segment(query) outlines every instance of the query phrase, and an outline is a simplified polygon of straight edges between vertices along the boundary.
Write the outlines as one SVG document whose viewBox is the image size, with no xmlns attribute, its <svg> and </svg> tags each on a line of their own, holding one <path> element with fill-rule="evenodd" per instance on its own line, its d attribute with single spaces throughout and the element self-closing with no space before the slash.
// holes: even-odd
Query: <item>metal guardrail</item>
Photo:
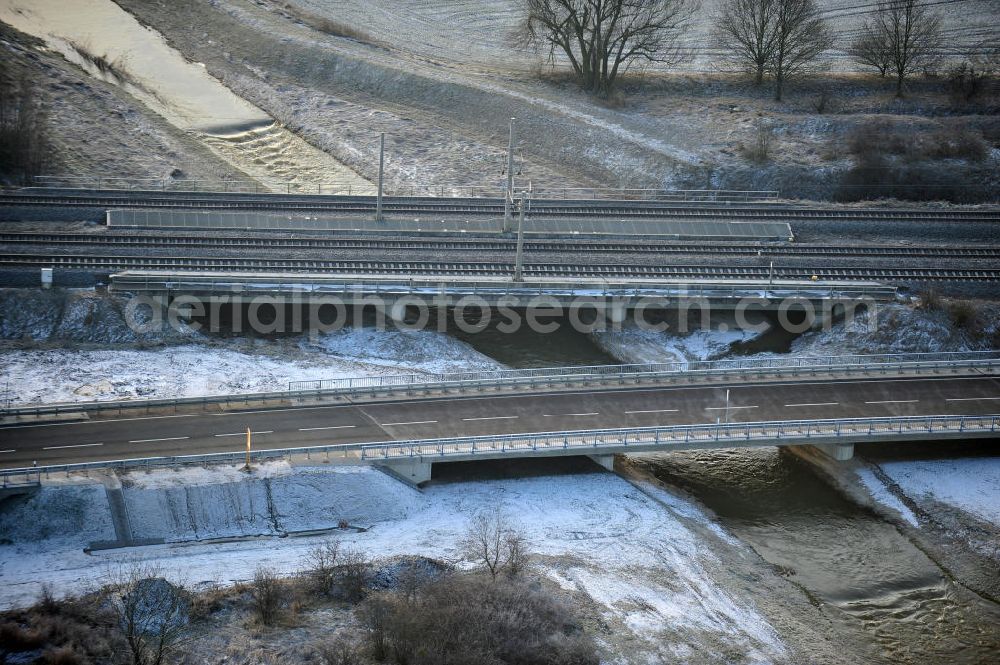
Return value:
<svg viewBox="0 0 1000 665">
<path fill-rule="evenodd" d="M 252 462 L 305 456 L 308 460 L 315 456 L 329 460 L 331 455 L 359 451 L 361 459 L 373 463 L 419 458 L 429 461 L 463 457 L 553 453 L 560 450 L 580 452 L 629 449 L 645 449 L 695 444 L 730 447 L 753 442 L 777 445 L 807 444 L 812 440 L 902 439 L 938 435 L 992 436 L 1000 433 L 1000 416 L 907 416 L 897 417 L 817 420 L 800 420 L 682 425 L 658 427 L 567 431 L 402 441 L 390 443 L 358 443 L 261 450 L 250 452 Z M 246 458 L 244 451 L 195 455 L 141 458 L 6 469 L 0 470 L 0 488 L 35 485 L 54 473 L 83 473 L 95 470 L 170 467 L 187 465 L 242 464 Z"/>
<path fill-rule="evenodd" d="M 786 358 L 742 359 L 635 365 L 615 365 L 479 371 L 447 374 L 397 375 L 289 382 L 288 390 L 185 398 L 69 403 L 16 407 L 0 410 L 0 417 L 10 418 L 75 413 L 122 412 L 132 410 L 260 403 L 398 393 L 531 387 L 536 388 L 594 383 L 619 384 L 635 381 L 672 383 L 679 380 L 718 377 L 761 378 L 766 375 L 818 374 L 823 373 L 876 374 L 970 370 L 1000 370 L 1000 351 L 981 352 L 896 354 Z"/>
<path fill-rule="evenodd" d="M 590 451 L 603 449 L 644 448 L 698 443 L 730 447 L 739 443 L 766 441 L 775 445 L 807 442 L 811 439 L 855 441 L 859 438 L 901 438 L 939 434 L 973 434 L 982 435 L 1000 433 L 1000 416 L 908 416 L 900 417 L 812 420 L 800 420 L 704 424 L 641 428 L 588 430 L 421 440 L 366 445 L 362 449 L 362 460 L 387 461 L 411 458 L 440 458 L 514 454 L 566 450 Z"/>
<path fill-rule="evenodd" d="M 475 388 L 488 384 L 541 385 L 570 381 L 613 380 L 634 378 L 671 377 L 679 375 L 706 375 L 771 371 L 785 372 L 884 371 L 891 369 L 936 369 L 968 367 L 1000 368 L 1000 351 L 981 352 L 854 355 L 850 356 L 747 358 L 650 364 L 577 366 L 565 367 L 476 371 L 428 375 L 421 374 L 345 378 L 289 382 L 289 391 L 304 390 L 332 390 L 355 392 L 368 390 L 449 388 L 466 385 Z"/>
</svg>

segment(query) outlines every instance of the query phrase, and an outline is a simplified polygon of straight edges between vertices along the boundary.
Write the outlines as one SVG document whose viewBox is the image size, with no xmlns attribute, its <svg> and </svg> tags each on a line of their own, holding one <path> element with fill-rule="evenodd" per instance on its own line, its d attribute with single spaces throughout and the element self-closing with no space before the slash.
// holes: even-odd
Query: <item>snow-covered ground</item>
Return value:
<svg viewBox="0 0 1000 665">
<path fill-rule="evenodd" d="M 292 381 L 408 373 L 437 373 L 497 368 L 502 366 L 455 338 L 435 331 L 410 331 L 347 327 L 315 337 L 304 336 L 272 340 L 256 339 L 214 338 L 197 334 L 172 333 L 162 339 L 182 344 L 149 349 L 140 346 L 157 340 L 136 337 L 118 320 L 114 308 L 106 301 L 86 296 L 73 298 L 60 315 L 24 317 L 15 313 L 22 310 L 12 298 L 0 318 L 0 328 L 9 339 L 29 336 L 43 343 L 36 347 L 10 348 L 0 351 L 0 370 L 5 382 L 0 388 L 14 404 L 151 397 L 164 398 L 283 390 Z M 52 348 L 52 342 L 67 341 L 66 348 Z M 59 303 L 50 309 L 59 311 Z"/>
<path fill-rule="evenodd" d="M 738 329 L 732 322 L 713 321 L 713 325 L 704 329 L 695 329 L 683 334 L 666 331 L 644 329 L 632 324 L 619 331 L 598 331 L 593 333 L 594 340 L 599 346 L 621 362 L 630 364 L 659 363 L 680 363 L 684 365 L 692 361 L 713 359 L 726 356 L 736 343 L 752 341 L 762 333 L 755 331 Z"/>
<path fill-rule="evenodd" d="M 274 533 L 274 527 L 302 529 L 332 527 L 349 512 L 352 524 L 370 527 L 362 533 L 338 532 L 335 537 L 375 558 L 412 553 L 454 561 L 460 558 L 458 545 L 470 516 L 499 503 L 520 523 L 542 572 L 566 588 L 585 593 L 602 606 L 603 619 L 612 631 L 626 634 L 633 653 L 617 655 L 625 662 L 661 662 L 709 644 L 721 654 L 745 653 L 745 662 L 772 662 L 788 655 L 785 644 L 748 594 L 736 595 L 715 579 L 721 566 L 720 556 L 746 557 L 750 552 L 734 541 L 717 537 L 702 512 L 688 501 L 647 486 L 641 490 L 614 474 L 598 473 L 455 483 L 434 483 L 419 493 L 368 467 L 290 468 L 279 462 L 260 470 L 256 479 L 225 470 L 156 471 L 120 477 L 133 523 L 142 527 L 142 537 L 155 537 L 154 530 L 181 540 L 194 536 L 187 524 L 194 517 L 184 505 L 184 492 L 218 493 L 216 502 L 200 502 L 198 538 L 239 534 Z M 159 566 L 169 576 L 192 584 L 246 580 L 261 563 L 289 573 L 301 569 L 307 552 L 320 541 L 315 537 L 250 539 L 224 543 L 190 543 L 82 553 L 89 540 L 108 538 L 112 528 L 102 486 L 92 480 L 87 484 L 49 487 L 28 501 L 6 503 L 0 513 L 0 524 L 11 543 L 0 545 L 0 604 L 8 606 L 32 602 L 46 581 L 65 594 L 94 587 L 115 561 L 137 559 Z M 39 534 L 32 525 L 40 508 L 66 517 L 64 528 Z M 271 483 L 270 499 L 265 502 L 261 485 Z M 259 524 L 246 528 L 251 515 L 257 515 Z M 308 512 L 298 510 L 319 500 Z"/>
<path fill-rule="evenodd" d="M 975 457 L 966 458 L 887 462 L 880 463 L 880 467 L 903 491 L 906 495 L 918 501 L 927 498 L 943 503 L 968 513 L 1000 528 L 1000 457 Z"/>
</svg>

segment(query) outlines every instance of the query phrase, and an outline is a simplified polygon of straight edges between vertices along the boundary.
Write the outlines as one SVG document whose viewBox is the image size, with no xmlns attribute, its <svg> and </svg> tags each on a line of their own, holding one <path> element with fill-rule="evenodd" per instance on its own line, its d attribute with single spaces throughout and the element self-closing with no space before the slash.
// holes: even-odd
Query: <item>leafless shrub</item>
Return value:
<svg viewBox="0 0 1000 665">
<path fill-rule="evenodd" d="M 286 3 L 283 9 L 289 16 L 318 31 L 332 36 L 346 38 L 373 46 L 377 42 L 367 33 L 360 29 L 333 19 L 326 16 L 308 11 L 300 7 L 295 6 L 290 3 Z"/>
<path fill-rule="evenodd" d="M 321 594 L 331 594 L 337 575 L 337 571 L 340 561 L 340 546 L 339 541 L 331 540 L 323 543 L 312 549 L 307 556 L 307 572 L 315 587 Z"/>
<path fill-rule="evenodd" d="M 818 114 L 823 114 L 830 110 L 832 100 L 829 88 L 823 87 L 818 94 L 813 100 L 812 106 L 814 111 Z"/>
<path fill-rule="evenodd" d="M 255 613 L 259 622 L 266 626 L 274 625 L 284 600 L 284 590 L 281 582 L 274 570 L 264 567 L 258 567 L 250 584 L 250 592 Z"/>
<path fill-rule="evenodd" d="M 26 652 L 43 652 L 34 662 L 45 663 L 73 663 L 114 662 L 115 655 L 127 653 L 128 648 L 124 641 L 117 617 L 100 595 L 83 599 L 71 597 L 57 600 L 52 596 L 27 609 L 6 611 L 0 625 L 0 653 L 6 652 L 9 662 L 14 662 Z"/>
<path fill-rule="evenodd" d="M 979 311 L 974 304 L 968 301 L 961 300 L 957 301 L 953 301 L 948 304 L 948 312 L 952 323 L 956 328 L 977 335 L 982 329 L 982 323 Z"/>
<path fill-rule="evenodd" d="M 898 125 L 888 120 L 878 120 L 858 125 L 849 133 L 847 142 L 850 153 L 861 163 L 879 163 L 887 157 L 897 157 L 905 164 L 931 159 L 964 159 L 972 161 L 982 161 L 988 154 L 988 148 L 980 133 L 958 125 L 940 127 L 932 131 L 921 131 L 905 125 Z"/>
<path fill-rule="evenodd" d="M 425 587 L 413 602 L 405 602 L 393 595 L 375 594 L 361 606 L 360 614 L 368 632 L 370 653 L 374 658 L 412 665 L 439 665 L 455 663 L 517 663 L 524 665 L 598 663 L 595 645 L 580 629 L 569 608 L 545 592 L 518 581 L 500 584 L 478 575 L 454 575 L 434 582 Z"/>
<path fill-rule="evenodd" d="M 357 648 L 344 641 L 332 641 L 332 642 L 321 644 L 316 649 L 319 661 L 324 665 L 361 665 L 363 660 Z"/>
<path fill-rule="evenodd" d="M 940 310 L 942 306 L 942 302 L 940 294 L 934 287 L 925 288 L 919 295 L 920 303 L 920 308 L 933 311 Z"/>
<path fill-rule="evenodd" d="M 90 662 L 88 658 L 77 651 L 75 647 L 71 646 L 63 646 L 59 647 L 50 647 L 43 652 L 40 661 L 46 665 L 83 665 Z"/>
<path fill-rule="evenodd" d="M 5 649 L 12 652 L 28 651 L 42 647 L 46 644 L 47 636 L 36 627 L 23 626 L 11 621 L 0 624 L 0 644 L 5 645 Z"/>
<path fill-rule="evenodd" d="M 351 602 L 358 602 L 365 597 L 371 577 L 371 565 L 367 558 L 362 552 L 355 550 L 346 550 L 340 553 L 340 562 L 336 571 L 336 584 L 343 598 Z"/>
<path fill-rule="evenodd" d="M 773 138 L 773 129 L 766 123 L 761 121 L 756 124 L 755 131 L 752 142 L 743 146 L 743 152 L 747 159 L 756 163 L 764 163 L 770 160 L 772 150 Z"/>
</svg>

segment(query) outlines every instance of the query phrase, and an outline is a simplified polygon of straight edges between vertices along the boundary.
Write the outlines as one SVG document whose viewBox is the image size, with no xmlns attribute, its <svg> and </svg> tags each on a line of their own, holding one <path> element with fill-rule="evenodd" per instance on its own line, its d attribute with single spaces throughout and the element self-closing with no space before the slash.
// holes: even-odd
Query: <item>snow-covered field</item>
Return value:
<svg viewBox="0 0 1000 665">
<path fill-rule="evenodd" d="M 286 390 L 290 381 L 328 379 L 386 374 L 437 373 L 496 368 L 501 366 L 455 338 L 432 331 L 406 331 L 345 328 L 310 341 L 308 337 L 279 340 L 212 340 L 196 337 L 187 344 L 150 350 L 126 348 L 85 349 L 13 349 L 0 352 L 0 372 L 5 379 L 4 387 L 13 404 L 25 404 L 148 397 L 165 398 Z"/>
<path fill-rule="evenodd" d="M 719 538 L 697 506 L 654 487 L 640 489 L 612 473 L 596 473 L 504 480 L 433 484 L 418 493 L 369 468 L 289 468 L 278 462 L 260 472 L 272 486 L 273 516 L 260 515 L 259 525 L 247 530 L 248 510 L 264 481 L 225 471 L 159 471 L 121 477 L 130 512 L 149 538 L 157 528 L 182 538 L 194 535 L 183 523 L 192 518 L 173 495 L 183 491 L 243 493 L 241 501 L 218 500 L 203 507 L 198 537 L 273 532 L 273 527 L 304 529 L 334 527 L 349 506 L 351 523 L 369 527 L 364 533 L 339 532 L 335 537 L 375 558 L 412 553 L 454 561 L 460 559 L 458 544 L 470 516 L 499 503 L 520 523 L 543 572 L 565 588 L 585 593 L 602 606 L 603 619 L 613 631 L 624 632 L 636 653 L 618 655 L 628 662 L 659 662 L 708 645 L 722 653 L 745 653 L 745 662 L 768 663 L 787 655 L 785 644 L 748 595 L 735 595 L 716 580 L 723 556 L 747 556 L 747 549 L 728 538 Z M 24 503 L 11 502 L 5 505 L 0 524 L 13 543 L 0 546 L 0 604 L 7 606 L 32 602 L 46 581 L 65 594 L 94 587 L 116 561 L 137 559 L 159 566 L 168 576 L 193 584 L 247 580 L 261 563 L 289 573 L 301 569 L 306 553 L 320 541 L 317 537 L 248 539 L 236 542 L 163 545 L 83 554 L 88 540 L 109 537 L 110 523 L 101 485 L 92 481 L 85 485 L 53 486 Z M 32 525 L 39 508 L 67 516 L 62 530 L 39 535 Z M 302 513 L 298 508 L 322 498 L 321 506 Z M 266 513 L 269 509 L 260 505 L 253 511 Z"/>
</svg>

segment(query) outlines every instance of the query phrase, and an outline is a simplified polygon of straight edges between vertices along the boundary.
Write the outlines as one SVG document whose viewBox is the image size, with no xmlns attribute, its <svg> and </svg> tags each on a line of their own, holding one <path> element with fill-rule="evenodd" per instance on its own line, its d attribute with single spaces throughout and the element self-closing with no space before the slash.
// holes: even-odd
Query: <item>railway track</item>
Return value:
<svg viewBox="0 0 1000 665">
<path fill-rule="evenodd" d="M 656 218 L 703 220 L 707 218 L 734 221 L 871 221 L 1000 222 L 1000 211 L 980 210 L 911 210 L 803 208 L 776 204 L 738 205 L 703 204 L 697 205 L 680 205 L 674 202 L 651 201 L 577 200 L 553 200 L 535 199 L 530 202 L 530 216 L 551 218 L 598 217 L 631 219 Z M 163 192 L 140 195 L 23 193 L 0 195 L 0 205 L 57 207 L 190 209 L 225 211 L 292 211 L 339 214 L 373 214 L 376 209 L 374 197 L 211 195 L 169 195 Z M 500 199 L 390 197 L 383 200 L 383 211 L 390 215 L 500 216 L 505 207 Z"/>
<path fill-rule="evenodd" d="M 415 277 L 440 276 L 479 276 L 512 274 L 512 263 L 489 262 L 383 261 L 319 260 L 315 259 L 217 258 L 7 254 L 0 256 L 0 266 L 11 268 L 28 268 L 47 267 L 105 272 L 128 270 L 148 270 L 267 273 L 273 272 L 334 273 L 356 275 L 403 275 Z M 579 265 L 551 263 L 529 263 L 524 266 L 524 274 L 534 277 L 560 278 L 733 279 L 765 280 L 769 278 L 793 280 L 853 280 L 895 282 L 924 281 L 1000 281 L 1000 268 L 964 269 L 929 267 L 898 268 L 840 267 L 798 267 L 784 266 L 766 267 L 744 266 L 644 266 L 614 264 Z"/>
<path fill-rule="evenodd" d="M 28 233 L 0 233 L 0 244 L 57 246 L 174 247 L 213 249 L 390 250 L 498 252 L 516 250 L 516 241 L 507 239 L 375 238 L 311 238 L 172 235 L 162 236 L 112 234 Z M 642 241 L 638 242 L 527 240 L 524 249 L 529 252 L 574 253 L 621 253 L 789 257 L 810 256 L 842 256 L 880 258 L 985 259 L 1000 259 L 1000 247 L 978 246 L 915 246 L 881 245 L 856 246 L 718 242 L 711 243 Z"/>
</svg>

